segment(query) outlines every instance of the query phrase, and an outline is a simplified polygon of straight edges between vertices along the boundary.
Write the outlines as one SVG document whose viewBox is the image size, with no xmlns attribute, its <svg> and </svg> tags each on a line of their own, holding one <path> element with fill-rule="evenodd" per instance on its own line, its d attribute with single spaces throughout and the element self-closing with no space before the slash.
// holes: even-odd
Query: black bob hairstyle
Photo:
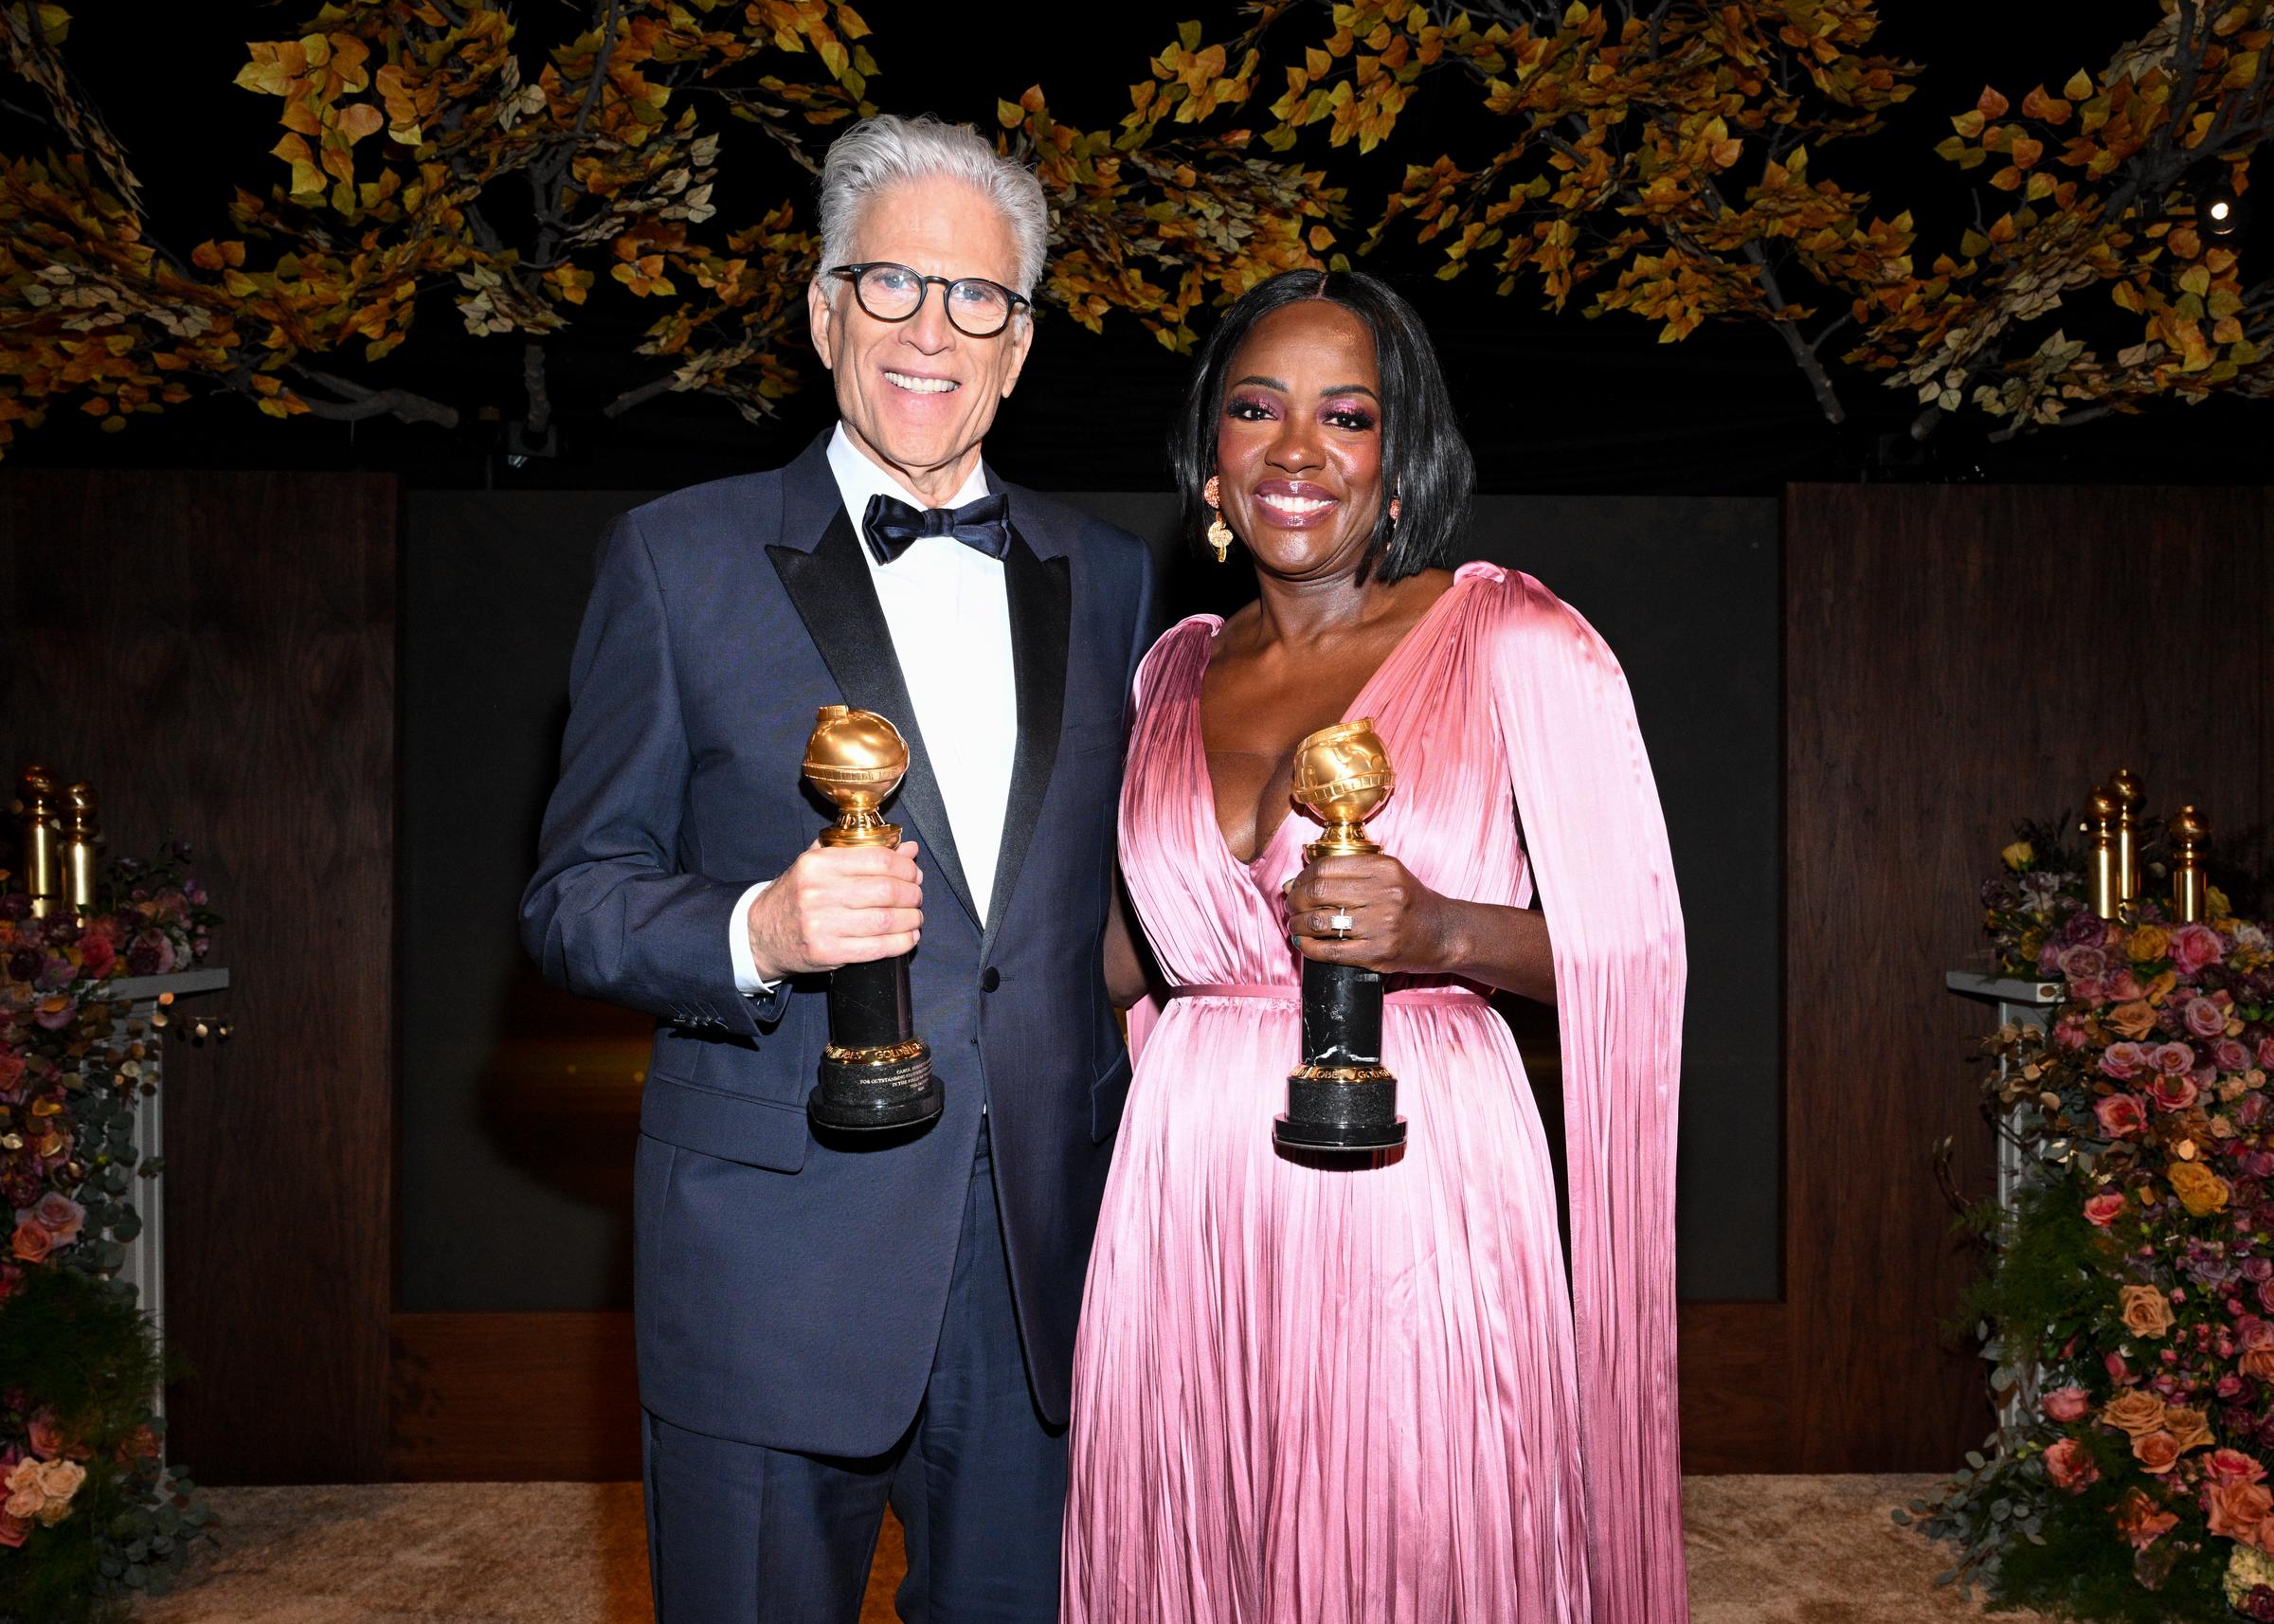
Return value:
<svg viewBox="0 0 2274 1624">
<path fill-rule="evenodd" d="M 1259 320 L 1275 311 L 1308 298 L 1324 298 L 1358 316 L 1373 334 L 1381 390 L 1383 507 L 1355 578 L 1393 582 L 1451 562 L 1468 510 L 1475 475 L 1471 454 L 1458 428 L 1440 365 L 1420 319 L 1408 302 L 1381 280 L 1360 272 L 1302 270 L 1283 273 L 1252 289 L 1228 309 L 1201 346 L 1191 386 L 1169 447 L 1171 468 L 1182 498 L 1181 528 L 1197 544 L 1211 520 L 1202 489 L 1216 468 L 1217 438 L 1233 357 Z M 1400 506 L 1395 524 L 1387 509 L 1393 495 Z"/>
</svg>

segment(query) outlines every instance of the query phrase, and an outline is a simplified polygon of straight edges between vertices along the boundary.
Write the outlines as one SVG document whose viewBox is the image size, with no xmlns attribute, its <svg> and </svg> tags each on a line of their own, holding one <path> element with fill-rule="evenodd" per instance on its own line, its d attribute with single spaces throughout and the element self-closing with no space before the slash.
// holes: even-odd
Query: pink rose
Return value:
<svg viewBox="0 0 2274 1624">
<path fill-rule="evenodd" d="M 2072 982 L 2101 977 L 2106 973 L 2108 966 L 2105 951 L 2098 947 L 2079 946 L 2066 948 L 2060 953 L 2057 963 L 2063 975 Z"/>
<path fill-rule="evenodd" d="M 2192 1045 L 2175 1041 L 2168 1041 L 2155 1047 L 2150 1053 L 2149 1058 L 2156 1071 L 2165 1076 L 2180 1076 L 2191 1073 L 2196 1060 Z"/>
<path fill-rule="evenodd" d="M 2080 1493 L 2099 1477 L 2098 1468 L 2088 1452 L 2074 1437 L 2063 1437 L 2048 1447 L 2043 1459 L 2055 1488 L 2073 1494 Z"/>
<path fill-rule="evenodd" d="M 2256 1046 L 2256 1056 L 2260 1066 L 2274 1072 L 2274 1036 L 2259 1038 Z"/>
<path fill-rule="evenodd" d="M 2251 1062 L 2249 1051 L 2236 1039 L 2221 1037 L 2211 1044 L 2212 1059 L 2218 1070 L 2230 1074 L 2239 1074 L 2249 1069 Z"/>
<path fill-rule="evenodd" d="M 2229 1019 L 2228 1011 L 2213 998 L 2200 997 L 2189 1001 L 2183 1012 L 2183 1021 L 2189 1033 L 2197 1038 L 2214 1038 L 2225 1034 Z"/>
<path fill-rule="evenodd" d="M 52 1416 L 44 1412 L 31 1419 L 27 1427 L 27 1439 L 33 1454 L 45 1458 L 59 1458 L 64 1452 L 64 1439 Z"/>
<path fill-rule="evenodd" d="M 2256 1349 L 2274 1346 L 2274 1323 L 2253 1314 L 2245 1316 L 2237 1322 L 2236 1334 L 2241 1346 L 2247 1349 Z"/>
<path fill-rule="evenodd" d="M 2059 1047 L 2072 1052 L 2082 1049 L 2087 1041 L 2087 1032 L 2083 1019 L 2066 1015 L 2054 1022 L 2051 1034 L 2053 1042 Z"/>
<path fill-rule="evenodd" d="M 147 1424 L 137 1427 L 120 1442 L 115 1453 L 115 1458 L 121 1466 L 131 1466 L 136 1459 L 154 1459 L 161 1450 L 156 1435 Z"/>
<path fill-rule="evenodd" d="M 2083 1418 L 2089 1409 L 2089 1397 L 2082 1387 L 2068 1386 L 2047 1393 L 2042 1400 L 2044 1412 L 2049 1419 L 2062 1423 L 2070 1423 Z"/>
<path fill-rule="evenodd" d="M 2212 1484 L 2253 1483 L 2262 1481 L 2266 1475 L 2265 1467 L 2249 1455 L 2234 1449 L 2223 1447 L 2213 1451 L 2203 1462 L 2206 1476 Z"/>
<path fill-rule="evenodd" d="M 2105 1192 L 2088 1199 L 2084 1207 L 2084 1216 L 2096 1226 L 2106 1228 L 2124 1211 L 2126 1201 L 2122 1193 Z"/>
<path fill-rule="evenodd" d="M 2142 999 L 2145 988 L 2129 967 L 2119 969 L 2105 980 L 2106 996 L 2110 1001 L 2128 1001 Z"/>
<path fill-rule="evenodd" d="M 2111 1138 L 2120 1138 L 2140 1130 L 2145 1125 L 2145 1115 L 2139 1101 L 2129 1094 L 2113 1094 L 2103 1098 L 2096 1103 L 2095 1113 L 2104 1132 Z"/>
<path fill-rule="evenodd" d="M 117 956 L 115 947 L 106 936 L 90 932 L 82 937 L 80 944 L 82 973 L 94 980 L 107 976 L 115 964 Z"/>
<path fill-rule="evenodd" d="M 12 1236 L 12 1254 L 21 1261 L 36 1264 L 45 1261 L 53 1246 L 53 1236 L 35 1219 L 26 1218 L 18 1223 Z"/>
<path fill-rule="evenodd" d="M 2149 1067 L 2148 1052 L 2140 1043 L 2125 1040 L 2110 1044 L 2101 1056 L 2098 1067 L 2104 1074 L 2121 1081 L 2131 1080 Z"/>
<path fill-rule="evenodd" d="M 2181 973 L 2192 976 L 2210 965 L 2219 963 L 2223 958 L 2224 945 L 2217 932 L 2201 923 L 2186 923 L 2174 928 L 2170 934 L 2169 958 Z"/>
<path fill-rule="evenodd" d="M 2126 1385 L 2138 1380 L 2120 1354 L 2112 1351 L 2104 1356 L 2103 1364 L 2112 1380 L 2119 1385 Z"/>
<path fill-rule="evenodd" d="M 2148 1092 L 2157 1107 L 2169 1112 L 2184 1111 L 2194 1104 L 2198 1096 L 2198 1088 L 2190 1076 L 2160 1076 L 2151 1084 Z"/>
<path fill-rule="evenodd" d="M 83 1207 L 60 1192 L 49 1191 L 32 1207 L 28 1216 L 49 1231 L 56 1244 L 67 1244 L 79 1237 L 85 1216 Z"/>
</svg>

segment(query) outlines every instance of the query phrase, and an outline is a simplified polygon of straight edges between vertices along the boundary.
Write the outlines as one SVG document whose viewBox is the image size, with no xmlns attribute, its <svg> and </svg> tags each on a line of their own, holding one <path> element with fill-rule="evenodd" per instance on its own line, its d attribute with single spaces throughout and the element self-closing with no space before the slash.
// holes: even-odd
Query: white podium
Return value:
<svg viewBox="0 0 2274 1624">
<path fill-rule="evenodd" d="M 141 1082 L 153 1086 L 135 1089 L 133 1116 L 135 1166 L 163 1154 L 164 1074 L 167 1050 L 181 1038 L 171 1012 L 197 996 L 222 991 L 231 983 L 228 970 L 221 968 L 202 968 L 160 976 L 120 979 L 102 987 L 103 1002 L 125 1005 L 115 1024 L 148 1023 L 164 1000 L 171 998 L 169 1027 L 153 1033 L 141 1068 Z M 134 1287 L 137 1305 L 148 1314 L 162 1343 L 164 1338 L 164 1236 L 165 1233 L 164 1177 L 162 1168 L 155 1176 L 132 1180 L 129 1198 L 140 1220 L 139 1233 L 125 1246 L 125 1258 L 115 1277 Z M 163 1414 L 162 1389 L 155 1407 Z"/>
<path fill-rule="evenodd" d="M 1951 992 L 1995 1005 L 1999 1026 L 2013 1025 L 2045 1030 L 2066 992 L 2061 981 L 1992 976 L 1976 972 L 1949 971 L 1944 980 Z M 2023 1171 L 2023 1155 L 2001 1127 L 1996 1142 L 1995 1197 L 2000 1207 L 2013 1210 Z M 2025 1410 L 2033 1410 L 2038 1402 L 2039 1369 L 2012 1369 L 2014 1385 L 2011 1396 L 1999 1408 L 2001 1434 L 2011 1428 Z M 1985 1356 L 1996 1361 L 2002 1358 L 1994 1342 L 1985 1345 Z M 2000 1059 L 2001 1076 L 2007 1063 Z"/>
</svg>

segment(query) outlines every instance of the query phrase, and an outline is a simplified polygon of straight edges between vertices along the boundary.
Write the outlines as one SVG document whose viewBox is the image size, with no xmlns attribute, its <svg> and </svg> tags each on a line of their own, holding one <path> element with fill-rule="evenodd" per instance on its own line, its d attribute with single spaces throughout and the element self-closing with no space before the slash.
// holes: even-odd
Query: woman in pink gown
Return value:
<svg viewBox="0 0 2274 1624">
<path fill-rule="evenodd" d="M 1290 272 L 1236 305 L 1203 352 L 1181 460 L 1254 554 L 1263 600 L 1229 623 L 1196 615 L 1167 631 L 1141 668 L 1121 813 L 1122 873 L 1167 998 L 1131 1012 L 1140 1052 L 1092 1259 L 1075 1364 L 1063 1610 L 1065 1624 L 1677 1624 L 1687 1617 L 1676 1429 L 1672 1210 L 1684 942 L 1662 818 L 1622 674 L 1593 629 L 1531 578 L 1480 563 L 1443 571 L 1469 476 L 1435 362 L 1409 308 L 1371 278 Z M 1410 1128 L 1403 1150 L 1352 1163 L 1280 1153 L 1271 1132 L 1300 1049 L 1301 955 L 1382 968 L 1389 978 L 1381 1053 Z M 1399 785 L 1367 831 L 1386 855 L 1305 861 L 1319 828 L 1286 799 L 1293 742 L 1314 726 L 1371 716 Z M 1561 1022 L 1573 1254 L 1567 1287 L 1548 1149 L 1516 1048 L 1484 994 L 1493 985 L 1554 1000 Z M 1127 947 L 1108 955 L 1121 995 L 1139 985 Z"/>
</svg>

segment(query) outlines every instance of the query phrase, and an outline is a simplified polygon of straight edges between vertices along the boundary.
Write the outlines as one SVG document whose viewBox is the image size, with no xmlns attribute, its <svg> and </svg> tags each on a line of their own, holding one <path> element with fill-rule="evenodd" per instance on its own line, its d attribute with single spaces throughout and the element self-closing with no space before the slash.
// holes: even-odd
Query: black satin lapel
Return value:
<svg viewBox="0 0 2274 1624">
<path fill-rule="evenodd" d="M 888 817 L 912 824 L 923 850 L 918 860 L 945 881 L 958 904 L 977 922 L 977 913 L 958 856 L 945 806 L 867 564 L 860 555 L 858 539 L 840 503 L 822 539 L 810 552 L 788 545 L 768 545 L 767 553 L 847 705 L 882 713 L 897 727 L 910 746 L 910 764 L 895 799 L 885 807 Z"/>
<path fill-rule="evenodd" d="M 1063 554 L 1041 560 L 1016 532 L 1004 564 L 1018 707 L 1018 733 L 1012 778 L 1006 800 L 1003 835 L 987 917 L 986 935 L 990 941 L 1006 914 L 1040 814 L 1056 756 L 1063 715 L 1071 611 L 1070 564 Z"/>
</svg>

